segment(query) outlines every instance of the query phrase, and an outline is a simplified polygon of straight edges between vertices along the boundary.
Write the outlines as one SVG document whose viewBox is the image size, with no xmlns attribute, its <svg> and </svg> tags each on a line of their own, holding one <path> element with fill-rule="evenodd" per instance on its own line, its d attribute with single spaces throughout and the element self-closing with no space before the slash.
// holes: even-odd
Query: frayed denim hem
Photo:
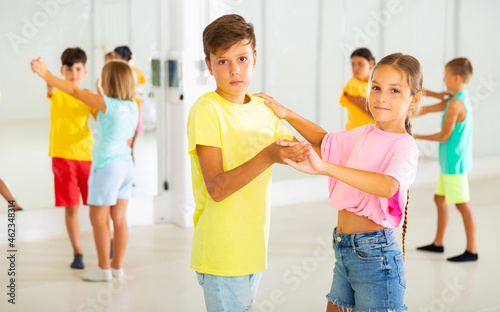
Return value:
<svg viewBox="0 0 500 312">
<path fill-rule="evenodd" d="M 396 309 L 372 309 L 356 310 L 356 312 L 401 312 L 406 311 L 408 310 L 406 306 L 403 306 L 403 307 Z"/>
<path fill-rule="evenodd" d="M 349 304 L 343 302 L 336 298 L 331 298 L 331 297 L 327 295 L 326 297 L 328 301 L 332 302 L 335 305 L 339 307 L 340 311 L 345 312 L 354 312 L 355 307 Z"/>
<path fill-rule="evenodd" d="M 328 301 L 339 307 L 340 311 L 345 312 L 354 312 L 356 307 L 346 303 L 345 303 L 336 298 L 331 298 L 331 297 L 327 295 L 326 297 Z M 355 311 L 358 312 L 399 312 L 408 311 L 408 309 L 405 304 L 404 306 L 397 309 L 381 309 L 383 310 L 377 309 L 357 310 Z"/>
</svg>

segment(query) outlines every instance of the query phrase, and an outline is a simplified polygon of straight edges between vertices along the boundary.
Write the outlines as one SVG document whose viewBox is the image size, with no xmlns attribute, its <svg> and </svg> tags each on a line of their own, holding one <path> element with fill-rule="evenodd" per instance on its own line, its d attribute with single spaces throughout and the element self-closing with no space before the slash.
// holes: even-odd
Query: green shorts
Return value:
<svg viewBox="0 0 500 312">
<path fill-rule="evenodd" d="M 439 177 L 435 193 L 437 195 L 444 196 L 446 203 L 450 204 L 454 204 L 465 203 L 470 201 L 469 187 L 468 180 L 468 173 L 458 174 L 443 174 L 441 173 Z"/>
</svg>

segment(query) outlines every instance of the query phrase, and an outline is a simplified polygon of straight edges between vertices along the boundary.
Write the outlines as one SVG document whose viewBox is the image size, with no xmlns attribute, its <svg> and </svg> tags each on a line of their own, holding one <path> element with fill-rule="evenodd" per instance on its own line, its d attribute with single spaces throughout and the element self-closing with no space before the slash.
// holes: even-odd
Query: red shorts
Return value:
<svg viewBox="0 0 500 312">
<path fill-rule="evenodd" d="M 91 161 L 82 161 L 60 158 L 52 157 L 52 169 L 54 174 L 55 206 L 60 207 L 67 207 L 77 205 L 80 203 L 80 191 L 83 199 L 83 204 L 87 206 L 88 181 L 91 165 Z"/>
</svg>

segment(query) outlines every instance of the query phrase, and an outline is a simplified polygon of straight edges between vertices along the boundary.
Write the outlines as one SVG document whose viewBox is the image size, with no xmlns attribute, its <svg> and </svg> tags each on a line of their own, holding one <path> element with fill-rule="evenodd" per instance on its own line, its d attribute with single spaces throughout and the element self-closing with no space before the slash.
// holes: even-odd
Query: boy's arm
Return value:
<svg viewBox="0 0 500 312">
<path fill-rule="evenodd" d="M 304 118 L 292 111 L 286 108 L 276 101 L 274 98 L 263 93 L 258 93 L 253 95 L 265 99 L 265 104 L 272 109 L 278 118 L 286 120 L 291 126 L 295 129 L 309 142 L 316 148 L 320 146 L 323 139 L 327 132 L 318 125 Z"/>
<path fill-rule="evenodd" d="M 229 171 L 224 171 L 223 166 L 221 148 L 201 145 L 196 145 L 196 149 L 201 169 L 207 190 L 212 199 L 217 202 L 222 201 L 242 188 L 252 181 L 274 163 L 284 163 L 283 158 L 291 158 L 297 161 L 306 160 L 309 148 L 305 142 L 299 143 L 292 146 L 283 147 L 274 142 L 245 163 Z"/>
<path fill-rule="evenodd" d="M 428 113 L 437 112 L 443 111 L 446 105 L 447 101 L 448 100 L 445 100 L 441 102 L 433 105 L 424 106 L 419 109 L 414 115 L 414 117 L 420 116 L 424 115 Z"/>
<path fill-rule="evenodd" d="M 353 96 L 345 92 L 344 94 L 350 102 L 367 114 L 369 117 L 373 118 L 373 116 L 370 111 L 371 110 L 367 109 L 367 100 L 365 97 L 359 96 Z"/>
<path fill-rule="evenodd" d="M 433 97 L 441 100 L 445 100 L 449 99 L 452 95 L 452 93 L 447 91 L 439 92 L 439 93 L 424 89 L 424 95 L 429 97 Z"/>
<path fill-rule="evenodd" d="M 460 100 L 456 99 L 450 102 L 444 118 L 442 128 L 440 132 L 430 135 L 414 135 L 414 139 L 421 139 L 433 141 L 443 142 L 447 142 L 453 131 L 457 121 L 466 115 L 466 111 L 463 104 Z"/>
<path fill-rule="evenodd" d="M 83 90 L 76 86 L 72 83 L 65 80 L 59 78 L 53 75 L 47 70 L 45 62 L 40 59 L 31 61 L 31 66 L 34 73 L 36 73 L 50 85 L 80 100 L 86 104 L 99 110 L 105 113 L 106 107 L 104 99 L 101 95 L 93 94 L 92 92 Z"/>
<path fill-rule="evenodd" d="M 53 86 L 48 83 L 47 84 L 47 92 L 49 96 L 51 96 L 56 92 L 57 88 Z"/>
</svg>

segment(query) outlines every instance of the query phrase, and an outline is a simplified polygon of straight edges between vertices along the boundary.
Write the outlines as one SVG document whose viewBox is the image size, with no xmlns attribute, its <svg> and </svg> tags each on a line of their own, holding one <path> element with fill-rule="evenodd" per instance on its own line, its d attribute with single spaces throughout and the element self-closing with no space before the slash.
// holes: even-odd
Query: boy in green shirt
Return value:
<svg viewBox="0 0 500 312">
<path fill-rule="evenodd" d="M 444 237 L 449 217 L 448 204 L 455 204 L 463 218 L 467 240 L 466 250 L 463 254 L 447 259 L 455 262 L 474 261 L 478 259 L 476 240 L 476 226 L 474 218 L 469 202 L 470 198 L 469 194 L 468 175 L 472 168 L 472 142 L 473 120 L 471 102 L 468 94 L 467 85 L 472 75 L 472 66 L 468 58 L 456 58 L 446 64 L 444 81 L 448 90 L 454 95 L 449 100 L 423 108 L 419 115 L 431 112 L 444 111 L 442 123 L 442 130 L 438 133 L 430 135 L 413 135 L 417 139 L 422 139 L 440 142 L 439 147 L 439 160 L 441 172 L 434 197 L 438 212 L 438 221 L 436 237 L 432 244 L 416 248 L 419 250 L 435 252 L 444 252 Z"/>
</svg>

